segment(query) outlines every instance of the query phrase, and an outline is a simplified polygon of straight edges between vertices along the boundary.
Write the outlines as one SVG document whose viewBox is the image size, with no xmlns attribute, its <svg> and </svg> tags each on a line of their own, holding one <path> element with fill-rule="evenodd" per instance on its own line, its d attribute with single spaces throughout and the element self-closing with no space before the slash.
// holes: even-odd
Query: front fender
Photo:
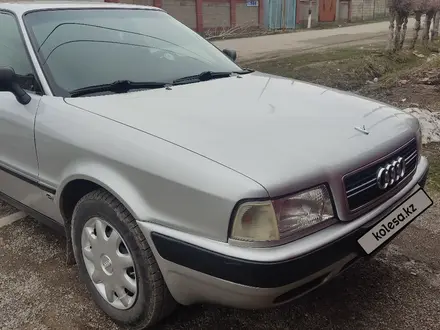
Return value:
<svg viewBox="0 0 440 330">
<path fill-rule="evenodd" d="M 148 203 L 143 197 L 141 192 L 125 177 L 120 173 L 117 170 L 96 162 L 90 162 L 86 163 L 77 163 L 67 168 L 63 174 L 63 178 L 55 197 L 55 201 L 58 207 L 61 209 L 61 199 L 62 193 L 67 185 L 75 180 L 86 180 L 95 183 L 108 191 L 114 196 L 127 208 L 134 218 L 139 219 L 146 220 L 150 219 L 152 212 L 151 208 L 149 208 Z"/>
</svg>

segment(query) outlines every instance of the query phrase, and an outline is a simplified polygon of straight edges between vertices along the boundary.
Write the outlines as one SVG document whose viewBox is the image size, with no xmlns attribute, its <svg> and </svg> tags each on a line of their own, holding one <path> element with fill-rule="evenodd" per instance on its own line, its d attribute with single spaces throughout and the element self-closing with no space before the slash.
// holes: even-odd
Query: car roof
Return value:
<svg viewBox="0 0 440 330">
<path fill-rule="evenodd" d="M 78 1 L 30 1 L 4 2 L 0 2 L 0 10 L 7 10 L 13 12 L 18 15 L 21 15 L 29 11 L 39 10 L 64 9 L 72 9 L 105 8 L 136 9 L 159 10 L 163 10 L 156 7 L 140 5 L 124 4 L 117 3 L 97 2 L 86 1 L 82 2 Z"/>
</svg>

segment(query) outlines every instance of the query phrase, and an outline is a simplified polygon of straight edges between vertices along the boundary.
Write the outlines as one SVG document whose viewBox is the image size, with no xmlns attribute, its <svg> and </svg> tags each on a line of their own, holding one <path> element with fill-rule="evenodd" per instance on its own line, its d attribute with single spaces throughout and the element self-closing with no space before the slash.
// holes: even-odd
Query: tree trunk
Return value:
<svg viewBox="0 0 440 330">
<path fill-rule="evenodd" d="M 431 25 L 431 21 L 434 15 L 434 11 L 430 11 L 426 13 L 425 23 L 422 36 L 423 44 L 424 47 L 428 47 L 429 38 L 429 34 Z"/>
<path fill-rule="evenodd" d="M 400 43 L 401 31 L 403 21 L 403 17 L 401 13 L 399 12 L 397 12 L 396 19 L 396 24 L 394 40 L 394 50 L 399 50 Z"/>
<path fill-rule="evenodd" d="M 394 42 L 393 44 L 394 36 L 394 22 L 396 18 L 396 11 L 392 8 L 390 8 L 389 17 L 389 30 L 388 39 L 387 50 L 392 51 L 394 51 Z"/>
<path fill-rule="evenodd" d="M 422 14 L 420 11 L 416 11 L 418 12 L 415 12 L 415 18 L 416 20 L 414 29 L 414 33 L 413 38 L 411 42 L 410 49 L 414 49 L 418 38 L 418 34 L 420 30 L 421 22 L 421 18 Z"/>
<path fill-rule="evenodd" d="M 408 15 L 405 15 L 403 18 L 403 22 L 401 34 L 399 45 L 399 49 L 400 51 L 403 47 L 405 40 L 407 31 Z"/>
<path fill-rule="evenodd" d="M 434 41 L 438 39 L 439 32 L 440 18 L 440 12 L 436 12 L 435 16 L 434 17 L 434 22 L 433 27 L 431 31 L 431 41 Z"/>
</svg>

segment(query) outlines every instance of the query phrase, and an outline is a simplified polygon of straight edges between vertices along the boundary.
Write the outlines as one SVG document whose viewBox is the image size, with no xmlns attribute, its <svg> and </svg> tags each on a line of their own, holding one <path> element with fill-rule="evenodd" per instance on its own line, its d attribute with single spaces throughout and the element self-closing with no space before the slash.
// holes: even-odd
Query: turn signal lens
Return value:
<svg viewBox="0 0 440 330">
<path fill-rule="evenodd" d="M 234 239 L 250 241 L 271 241 L 280 239 L 277 225 L 277 221 L 274 209 L 270 201 L 265 201 L 263 202 L 257 202 L 245 203 L 240 206 L 236 214 L 232 229 L 231 236 Z"/>
</svg>

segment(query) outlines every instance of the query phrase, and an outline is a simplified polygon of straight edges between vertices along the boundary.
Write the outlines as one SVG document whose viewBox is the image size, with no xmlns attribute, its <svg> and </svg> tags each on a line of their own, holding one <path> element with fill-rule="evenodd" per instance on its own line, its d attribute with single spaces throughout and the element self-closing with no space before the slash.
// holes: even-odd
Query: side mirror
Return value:
<svg viewBox="0 0 440 330">
<path fill-rule="evenodd" d="M 24 105 L 28 104 L 31 101 L 31 97 L 27 94 L 25 90 L 21 88 L 18 82 L 18 78 L 15 72 L 12 68 L 6 67 L 0 67 L 0 91 L 9 92 L 14 94 L 18 102 Z"/>
<path fill-rule="evenodd" d="M 226 55 L 232 60 L 235 62 L 237 57 L 237 52 L 235 50 L 225 49 L 224 48 L 223 53 Z"/>
</svg>

